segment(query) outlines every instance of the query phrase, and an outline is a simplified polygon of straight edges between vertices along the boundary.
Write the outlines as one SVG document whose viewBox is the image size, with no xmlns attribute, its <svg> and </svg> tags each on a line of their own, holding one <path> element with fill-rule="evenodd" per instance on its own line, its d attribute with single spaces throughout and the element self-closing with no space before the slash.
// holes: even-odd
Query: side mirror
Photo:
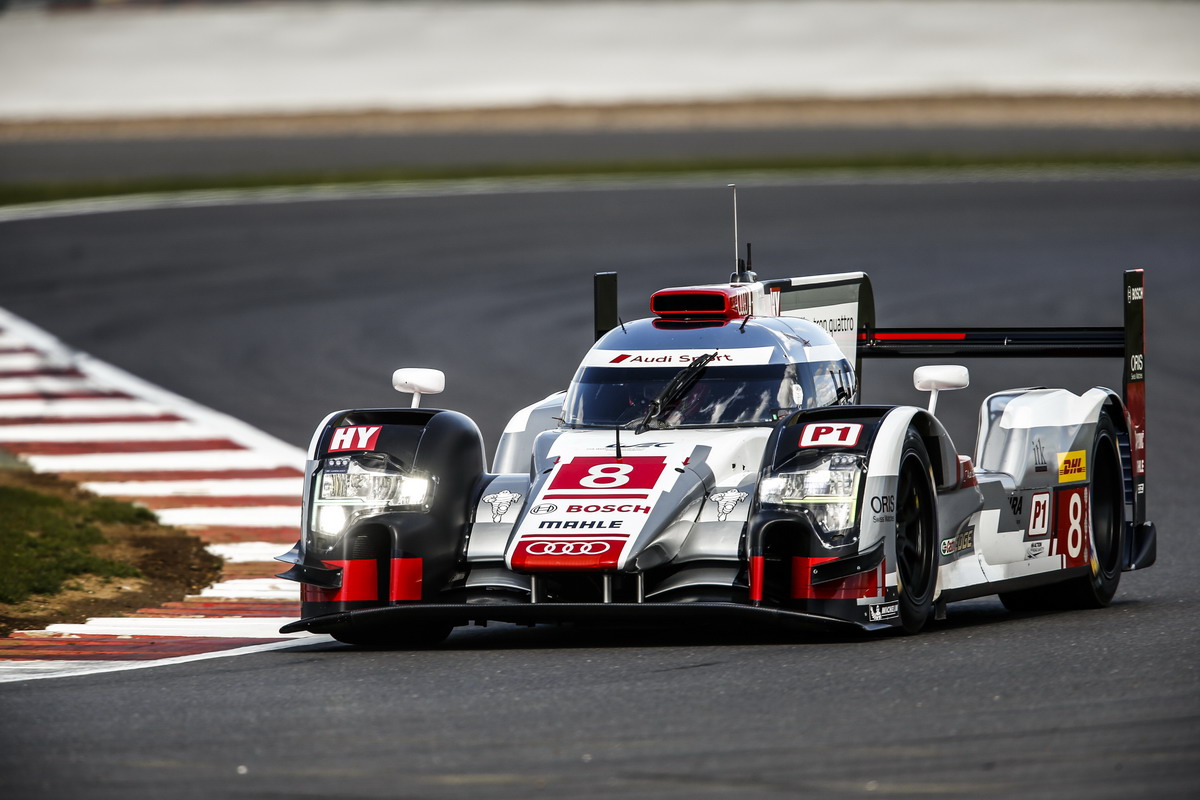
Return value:
<svg viewBox="0 0 1200 800">
<path fill-rule="evenodd" d="M 445 376 L 443 372 L 435 369 L 417 368 L 402 368 L 395 371 L 392 378 L 393 386 L 397 391 L 414 394 L 411 407 L 415 408 L 419 406 L 421 395 L 442 393 L 445 387 Z"/>
<path fill-rule="evenodd" d="M 969 372 L 966 367 L 957 365 L 931 365 L 918 367 L 913 374 L 914 386 L 918 391 L 925 391 L 932 392 L 928 409 L 930 414 L 935 413 L 939 390 L 947 391 L 965 388 L 969 386 Z"/>
</svg>

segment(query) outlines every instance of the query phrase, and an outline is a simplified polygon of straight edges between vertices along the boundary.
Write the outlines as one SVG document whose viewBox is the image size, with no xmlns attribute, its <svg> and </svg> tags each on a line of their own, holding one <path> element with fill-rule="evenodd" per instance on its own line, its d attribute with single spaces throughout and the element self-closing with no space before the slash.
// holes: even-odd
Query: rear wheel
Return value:
<svg viewBox="0 0 1200 800">
<path fill-rule="evenodd" d="M 915 431 L 910 430 L 906 436 L 898 476 L 896 530 L 895 538 L 900 617 L 902 629 L 908 633 L 916 633 L 924 626 L 932 612 L 937 573 L 935 542 L 936 538 L 936 508 L 931 468 L 927 449 Z"/>
<path fill-rule="evenodd" d="M 428 623 L 416 625 L 408 625 L 401 628 L 385 628 L 362 630 L 341 631 L 330 634 L 339 642 L 363 647 L 401 649 L 418 649 L 432 647 L 442 643 L 450 634 L 454 626 L 448 623 Z"/>
<path fill-rule="evenodd" d="M 1081 608 L 1101 608 L 1109 605 L 1119 585 L 1122 566 L 1123 539 L 1125 524 L 1124 482 L 1115 426 L 1107 414 L 1103 412 L 1099 418 L 1090 457 L 1091 486 L 1090 493 L 1090 574 L 1048 586 L 1000 594 L 1000 598 L 1007 609 L 1016 611 L 1053 610 Z"/>
</svg>

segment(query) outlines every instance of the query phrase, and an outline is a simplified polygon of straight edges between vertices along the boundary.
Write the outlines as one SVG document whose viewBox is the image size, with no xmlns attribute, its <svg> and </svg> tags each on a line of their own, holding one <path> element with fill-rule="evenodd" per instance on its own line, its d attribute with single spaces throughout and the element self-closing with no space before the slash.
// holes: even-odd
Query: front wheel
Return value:
<svg viewBox="0 0 1200 800">
<path fill-rule="evenodd" d="M 918 434 L 910 428 L 905 439 L 898 475 L 896 529 L 895 546 L 901 626 L 906 633 L 916 633 L 922 629 L 932 613 L 937 574 L 936 535 L 936 507 L 931 467 L 927 449 Z"/>
</svg>

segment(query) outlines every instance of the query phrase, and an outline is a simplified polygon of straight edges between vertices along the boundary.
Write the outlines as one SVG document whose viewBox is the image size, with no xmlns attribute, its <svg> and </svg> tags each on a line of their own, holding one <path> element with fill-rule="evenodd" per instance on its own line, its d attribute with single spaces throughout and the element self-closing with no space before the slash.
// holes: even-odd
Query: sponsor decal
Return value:
<svg viewBox="0 0 1200 800">
<path fill-rule="evenodd" d="M 530 508 L 529 512 L 530 514 L 539 515 L 553 513 L 558 510 L 558 506 L 552 503 L 541 503 Z"/>
<path fill-rule="evenodd" d="M 1132 354 L 1130 357 L 1130 380 L 1135 381 L 1144 380 L 1144 354 Z"/>
<path fill-rule="evenodd" d="M 1009 498 L 1010 507 L 1014 516 L 1019 517 L 1023 516 L 1024 496 L 1014 496 Z"/>
<path fill-rule="evenodd" d="M 830 446 L 849 447 L 857 444 L 864 425 L 856 423 L 813 423 L 805 426 L 802 432 L 799 445 L 801 448 L 810 447 L 826 447 Z"/>
<path fill-rule="evenodd" d="M 1044 446 L 1039 437 L 1032 442 L 1032 447 L 1035 472 L 1044 472 L 1048 471 L 1048 464 L 1046 460 Z"/>
<path fill-rule="evenodd" d="M 873 513 L 872 520 L 875 522 L 895 522 L 895 495 L 873 496 L 870 501 L 870 507 Z"/>
<path fill-rule="evenodd" d="M 329 457 L 324 460 L 323 469 L 326 474 L 344 474 L 348 473 L 350 461 L 349 457 L 341 456 L 343 457 Z"/>
<path fill-rule="evenodd" d="M 726 491 L 710 495 L 710 501 L 717 504 L 717 515 L 718 521 L 725 522 L 730 514 L 735 508 L 740 503 L 748 496 L 747 493 L 739 491 L 736 489 L 731 489 Z"/>
<path fill-rule="evenodd" d="M 539 529 L 620 529 L 624 520 L 543 520 L 538 525 Z"/>
<path fill-rule="evenodd" d="M 650 514 L 652 507 L 634 504 L 623 504 L 619 505 L 613 504 L 592 504 L 588 505 L 574 504 L 566 506 L 565 513 L 584 513 L 588 514 L 601 513 L 639 513 Z M 556 506 L 551 505 L 552 510 Z"/>
<path fill-rule="evenodd" d="M 655 367 L 680 368 L 689 364 L 704 355 L 711 355 L 713 350 L 656 350 L 634 351 L 592 350 L 585 356 L 582 366 L 595 367 Z M 770 363 L 775 347 L 764 347 L 734 348 L 719 351 L 709 363 L 710 366 L 739 365 L 762 365 Z"/>
<path fill-rule="evenodd" d="M 603 541 L 533 541 L 525 544 L 525 552 L 530 555 L 597 555 L 608 552 L 611 548 L 610 543 Z"/>
<path fill-rule="evenodd" d="M 374 450 L 382 426 L 348 426 L 335 428 L 327 452 L 332 452 L 356 450 Z"/>
<path fill-rule="evenodd" d="M 962 552 L 973 548 L 974 536 L 974 527 L 969 527 L 956 536 L 941 540 L 940 551 L 943 556 L 949 556 L 959 552 Z"/>
<path fill-rule="evenodd" d="M 1090 533 L 1089 496 L 1087 487 L 1058 489 L 1055 504 L 1055 526 L 1056 535 L 1052 543 L 1051 555 L 1059 554 L 1064 556 L 1064 566 L 1068 568 L 1086 565 L 1090 560 Z"/>
<path fill-rule="evenodd" d="M 607 495 L 630 498 L 629 492 L 638 491 L 635 496 L 646 497 L 655 486 L 666 465 L 665 456 L 632 456 L 617 460 L 610 456 L 595 457 L 574 457 L 569 461 L 561 462 L 556 474 L 547 489 L 547 493 L 563 491 L 586 491 L 598 498 Z"/>
<path fill-rule="evenodd" d="M 869 620 L 873 622 L 877 622 L 897 617 L 899 614 L 899 602 L 892 603 L 872 605 L 868 607 Z"/>
<path fill-rule="evenodd" d="M 523 495 L 506 490 L 488 495 L 482 498 L 483 502 L 491 505 L 492 522 L 497 523 L 501 522 L 503 517 L 510 509 L 512 504 L 520 500 Z"/>
<path fill-rule="evenodd" d="M 1127 302 L 1142 301 L 1144 298 L 1144 287 L 1127 287 Z"/>
<path fill-rule="evenodd" d="M 1049 492 L 1039 492 L 1031 496 L 1031 509 L 1028 526 L 1028 535 L 1032 537 L 1045 535 L 1049 532 L 1050 524 L 1050 512 L 1051 496 Z"/>
<path fill-rule="evenodd" d="M 1058 482 L 1063 483 L 1087 480 L 1086 450 L 1078 450 L 1058 454 L 1057 458 L 1058 464 Z"/>
<path fill-rule="evenodd" d="M 1026 560 L 1040 557 L 1044 555 L 1046 550 L 1046 541 L 1037 541 L 1035 542 L 1030 542 L 1026 550 L 1025 556 Z"/>
</svg>

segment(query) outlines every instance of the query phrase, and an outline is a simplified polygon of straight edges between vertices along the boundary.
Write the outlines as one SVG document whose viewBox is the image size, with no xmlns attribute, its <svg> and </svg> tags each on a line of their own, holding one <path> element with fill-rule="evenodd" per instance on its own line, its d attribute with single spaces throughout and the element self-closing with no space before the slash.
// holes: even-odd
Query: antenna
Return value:
<svg viewBox="0 0 1200 800">
<path fill-rule="evenodd" d="M 736 184 L 728 184 L 728 188 L 732 189 L 733 205 L 734 240 L 735 250 L 735 273 L 741 272 L 740 261 L 738 221 Z"/>
</svg>

